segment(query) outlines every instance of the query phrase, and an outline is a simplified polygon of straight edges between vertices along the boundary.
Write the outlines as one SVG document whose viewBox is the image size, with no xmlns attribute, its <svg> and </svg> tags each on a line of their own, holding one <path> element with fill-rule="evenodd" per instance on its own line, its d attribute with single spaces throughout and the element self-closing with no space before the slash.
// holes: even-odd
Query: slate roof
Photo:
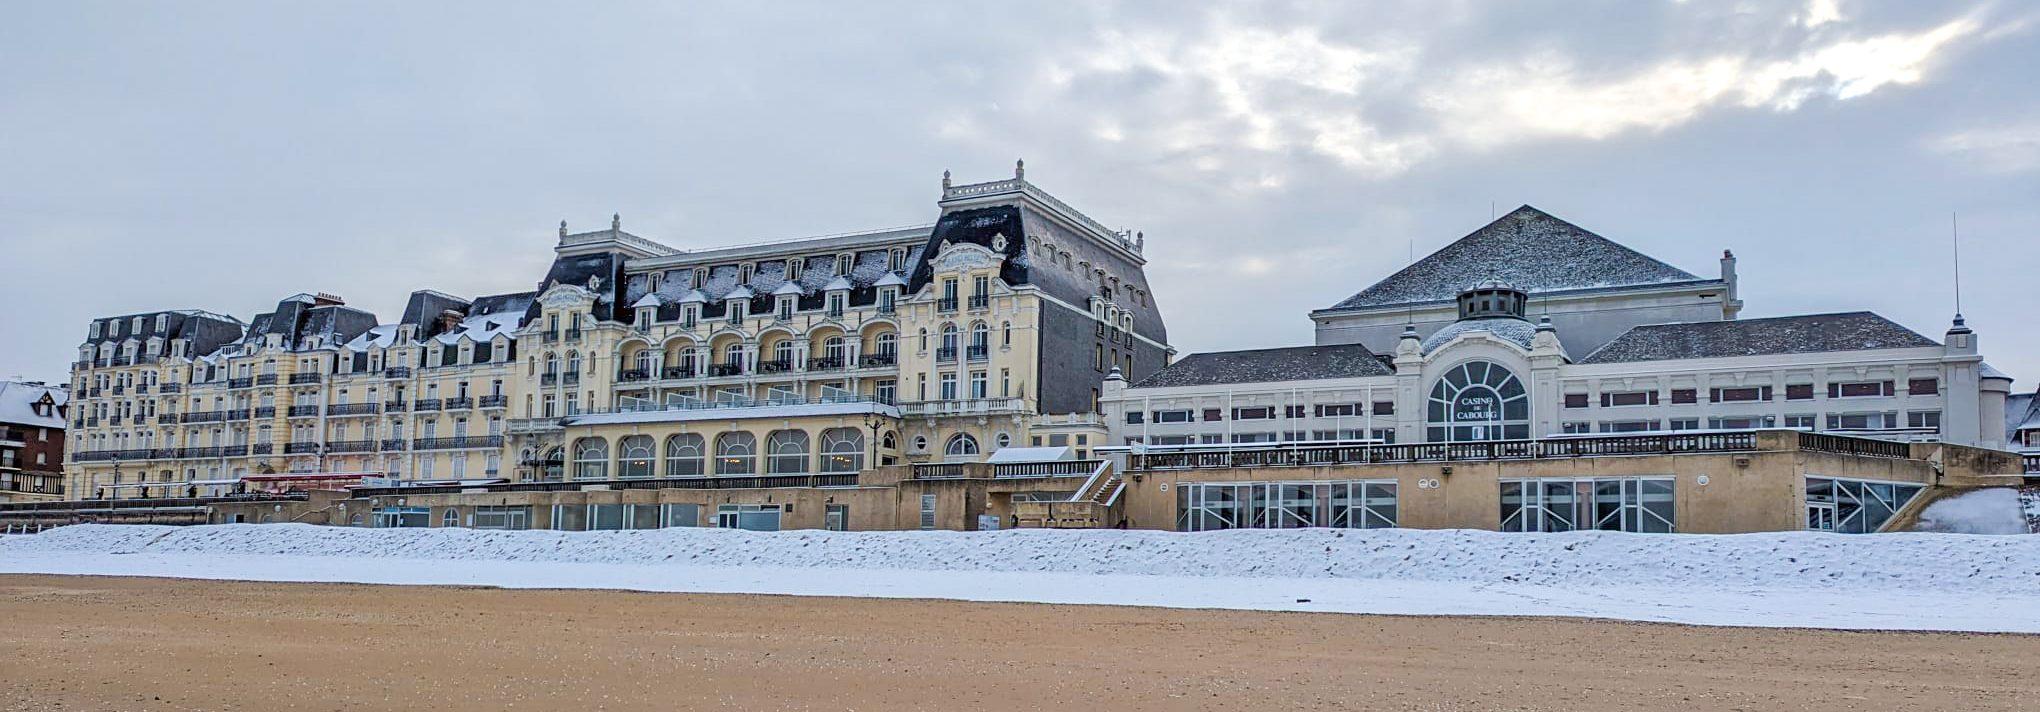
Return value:
<svg viewBox="0 0 2040 712">
<path fill-rule="evenodd" d="M 1576 363 L 1587 364 L 1867 350 L 1940 346 L 1937 342 L 1871 312 L 1842 313 L 1712 322 L 1679 323 L 1635 326 Z"/>
<path fill-rule="evenodd" d="M 1709 281 L 1642 254 L 1526 204 L 1323 311 L 1337 311 L 1453 300 L 1469 286 L 1491 279 L 1500 279 L 1531 294 L 1650 286 Z"/>
<path fill-rule="evenodd" d="M 1505 317 L 1465 319 L 1446 326 L 1424 339 L 1421 345 L 1421 353 L 1428 354 L 1463 333 L 1471 331 L 1482 331 L 1491 333 L 1497 337 L 1514 343 L 1527 351 L 1533 348 L 1536 329 L 1535 325 L 1521 319 Z"/>
<path fill-rule="evenodd" d="M 1193 354 L 1133 385 L 1137 388 L 1155 388 L 1315 380 L 1393 375 L 1392 371 L 1363 345 L 1309 346 Z"/>
</svg>

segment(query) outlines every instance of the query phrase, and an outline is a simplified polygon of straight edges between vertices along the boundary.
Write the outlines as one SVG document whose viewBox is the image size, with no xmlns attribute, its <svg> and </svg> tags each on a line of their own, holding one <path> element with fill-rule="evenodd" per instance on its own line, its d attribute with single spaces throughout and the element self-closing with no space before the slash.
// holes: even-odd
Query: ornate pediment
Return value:
<svg viewBox="0 0 2040 712">
<path fill-rule="evenodd" d="M 997 267 L 1003 263 L 1003 257 L 987 248 L 973 243 L 944 243 L 931 263 L 932 268 L 936 273 L 965 271 Z"/>
<path fill-rule="evenodd" d="M 575 285 L 564 283 L 559 283 L 546 290 L 539 298 L 539 302 L 545 307 L 551 309 L 566 309 L 591 306 L 596 297 L 595 293 Z"/>
</svg>

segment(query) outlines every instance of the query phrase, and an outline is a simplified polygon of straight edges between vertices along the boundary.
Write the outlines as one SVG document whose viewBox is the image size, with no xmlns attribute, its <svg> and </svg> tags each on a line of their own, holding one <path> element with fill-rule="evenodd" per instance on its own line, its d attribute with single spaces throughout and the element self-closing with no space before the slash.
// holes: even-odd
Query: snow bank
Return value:
<svg viewBox="0 0 2040 712">
<path fill-rule="evenodd" d="M 1586 616 L 1704 624 L 2040 632 L 2040 538 L 1919 533 L 1870 535 L 1787 533 L 1724 536 L 1609 533 L 1513 534 L 1460 530 L 1249 530 L 1190 534 L 1140 531 L 851 532 L 803 531 L 759 533 L 714 528 L 616 532 L 486 531 L 463 529 L 371 529 L 272 524 L 183 527 L 80 525 L 0 539 L 0 573 L 107 574 L 229 579 L 859 596 L 1417 614 Z"/>
<path fill-rule="evenodd" d="M 1511 534 L 1466 530 L 1242 530 L 1193 534 L 1148 531 L 842 532 L 811 530 L 769 533 L 690 528 L 613 532 L 495 531 L 463 529 L 373 529 L 276 524 L 181 527 L 94 525 L 69 526 L 5 542 L 0 558 L 18 552 L 296 556 L 484 561 L 988 572 L 1046 572 L 1096 575 L 1380 579 L 1571 586 L 1634 585 L 1856 590 L 1866 586 L 1881 590 L 2027 594 L 2040 590 L 2040 537 L 2006 538 L 1932 534 L 1844 535 L 1801 533 L 1734 535 L 1641 535 L 1606 532 Z"/>
<path fill-rule="evenodd" d="M 1935 501 L 1922 510 L 1915 527 L 1915 531 L 1989 535 L 2030 534 L 2025 514 L 2022 510 L 2019 490 L 2015 488 L 1990 488 L 1969 492 Z"/>
</svg>

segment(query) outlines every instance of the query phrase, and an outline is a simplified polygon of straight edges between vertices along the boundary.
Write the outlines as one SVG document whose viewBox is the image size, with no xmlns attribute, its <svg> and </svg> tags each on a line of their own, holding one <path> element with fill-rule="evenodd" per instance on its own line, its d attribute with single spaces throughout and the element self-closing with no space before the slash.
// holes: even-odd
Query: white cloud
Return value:
<svg viewBox="0 0 2040 712">
<path fill-rule="evenodd" d="M 1932 151 L 1949 155 L 1991 171 L 2014 173 L 2040 169 L 2040 121 L 2030 123 L 1977 128 L 1940 136 L 1928 142 L 1927 148 Z"/>
</svg>

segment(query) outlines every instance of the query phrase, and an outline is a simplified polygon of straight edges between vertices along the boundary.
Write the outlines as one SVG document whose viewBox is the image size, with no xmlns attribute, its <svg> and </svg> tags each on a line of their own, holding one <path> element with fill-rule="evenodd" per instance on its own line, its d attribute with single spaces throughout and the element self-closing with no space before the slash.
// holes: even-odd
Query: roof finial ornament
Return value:
<svg viewBox="0 0 2040 712">
<path fill-rule="evenodd" d="M 612 231 L 620 231 L 620 213 L 613 213 L 612 220 Z"/>
<path fill-rule="evenodd" d="M 1016 159 L 1016 163 L 1014 175 L 1016 180 L 1024 180 L 1025 174 L 1024 159 Z"/>
<path fill-rule="evenodd" d="M 567 221 L 563 219 L 560 221 L 559 230 L 559 236 L 563 238 L 568 235 Z"/>
<path fill-rule="evenodd" d="M 1136 232 L 1136 251 L 1144 251 L 1144 231 Z"/>
<path fill-rule="evenodd" d="M 945 191 L 949 190 L 952 186 L 951 171 L 944 169 L 942 176 L 942 187 Z"/>
</svg>

